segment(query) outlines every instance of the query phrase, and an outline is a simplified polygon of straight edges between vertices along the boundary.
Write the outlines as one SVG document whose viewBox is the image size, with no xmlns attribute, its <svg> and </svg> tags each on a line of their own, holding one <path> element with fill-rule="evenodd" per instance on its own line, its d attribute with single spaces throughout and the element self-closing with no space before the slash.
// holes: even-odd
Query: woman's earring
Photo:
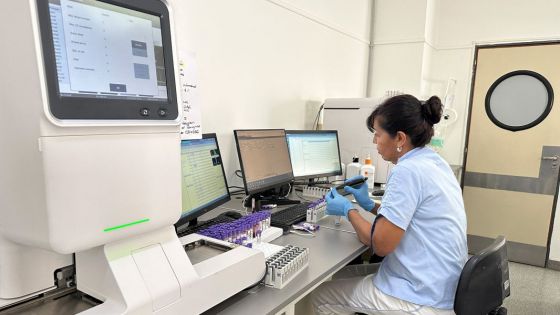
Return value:
<svg viewBox="0 0 560 315">
<path fill-rule="evenodd" d="M 402 147 L 398 147 L 396 148 L 397 152 L 400 152 L 398 153 L 402 152 Z"/>
</svg>

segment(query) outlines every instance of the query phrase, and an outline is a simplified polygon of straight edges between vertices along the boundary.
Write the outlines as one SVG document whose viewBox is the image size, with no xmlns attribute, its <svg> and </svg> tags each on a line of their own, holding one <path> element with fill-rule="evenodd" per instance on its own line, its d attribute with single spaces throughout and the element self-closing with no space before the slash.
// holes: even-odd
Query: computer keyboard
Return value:
<svg viewBox="0 0 560 315">
<path fill-rule="evenodd" d="M 212 219 L 199 223 L 198 224 L 193 226 L 181 227 L 177 229 L 177 233 L 178 237 L 180 237 L 200 231 L 208 228 L 213 225 L 235 221 L 235 219 L 227 216 L 220 215 Z"/>
<path fill-rule="evenodd" d="M 307 210 L 310 204 L 309 202 L 305 202 L 280 210 L 271 214 L 271 225 L 277 227 L 282 228 L 285 232 L 289 231 L 292 225 L 306 220 Z"/>
</svg>

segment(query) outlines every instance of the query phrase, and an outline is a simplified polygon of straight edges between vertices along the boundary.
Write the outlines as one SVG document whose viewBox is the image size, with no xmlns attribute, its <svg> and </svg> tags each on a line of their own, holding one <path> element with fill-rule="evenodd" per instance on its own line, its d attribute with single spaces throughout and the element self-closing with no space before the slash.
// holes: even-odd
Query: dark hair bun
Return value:
<svg viewBox="0 0 560 315">
<path fill-rule="evenodd" d="M 422 105 L 422 114 L 424 118 L 429 124 L 434 125 L 438 123 L 441 119 L 443 107 L 441 100 L 438 96 L 432 96 L 426 101 Z"/>
</svg>

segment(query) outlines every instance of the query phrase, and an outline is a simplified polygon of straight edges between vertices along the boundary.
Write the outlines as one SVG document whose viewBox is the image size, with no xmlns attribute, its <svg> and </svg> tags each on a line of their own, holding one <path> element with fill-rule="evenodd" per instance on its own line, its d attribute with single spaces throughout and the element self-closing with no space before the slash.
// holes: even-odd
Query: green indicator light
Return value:
<svg viewBox="0 0 560 315">
<path fill-rule="evenodd" d="M 102 231 L 107 232 L 123 228 L 135 225 L 146 222 L 147 222 L 151 219 L 145 218 L 147 219 L 144 219 L 132 222 L 129 223 L 116 226 L 107 228 Z"/>
</svg>

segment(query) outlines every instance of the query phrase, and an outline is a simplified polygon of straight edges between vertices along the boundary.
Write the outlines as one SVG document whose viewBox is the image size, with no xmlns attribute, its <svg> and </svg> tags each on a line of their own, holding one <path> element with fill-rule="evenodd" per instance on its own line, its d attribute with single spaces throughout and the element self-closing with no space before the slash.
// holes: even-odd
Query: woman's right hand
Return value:
<svg viewBox="0 0 560 315">
<path fill-rule="evenodd" d="M 374 201 L 370 199 L 368 189 L 367 183 L 365 182 L 355 188 L 349 186 L 345 186 L 344 189 L 347 192 L 352 194 L 358 203 L 364 210 L 369 211 L 373 209 L 375 205 Z M 365 178 L 361 175 L 358 175 L 346 180 L 345 183 L 347 183 L 353 180 Z"/>
</svg>

